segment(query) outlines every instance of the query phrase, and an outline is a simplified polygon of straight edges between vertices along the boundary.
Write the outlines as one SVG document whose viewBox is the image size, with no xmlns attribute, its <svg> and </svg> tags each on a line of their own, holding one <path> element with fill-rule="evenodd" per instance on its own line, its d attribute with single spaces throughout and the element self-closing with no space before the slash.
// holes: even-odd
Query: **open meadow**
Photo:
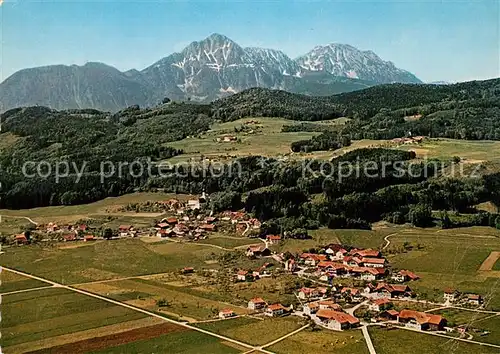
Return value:
<svg viewBox="0 0 500 354">
<path fill-rule="evenodd" d="M 379 354 L 412 354 L 416 353 L 427 354 L 436 354 L 441 353 L 446 354 L 450 353 L 457 354 L 461 354 L 482 353 L 486 354 L 493 353 L 497 353 L 499 349 L 470 343 L 461 342 L 456 340 L 435 336 L 428 334 L 417 333 L 412 331 L 393 328 L 386 328 L 375 326 L 370 326 L 369 331 L 373 344 Z"/>
</svg>

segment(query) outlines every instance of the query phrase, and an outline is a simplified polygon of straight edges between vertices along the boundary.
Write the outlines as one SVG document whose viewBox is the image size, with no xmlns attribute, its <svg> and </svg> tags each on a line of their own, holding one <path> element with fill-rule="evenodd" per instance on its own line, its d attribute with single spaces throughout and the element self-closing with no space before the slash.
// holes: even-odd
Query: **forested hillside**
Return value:
<svg viewBox="0 0 500 354">
<path fill-rule="evenodd" d="M 294 120 L 315 121 L 345 117 L 352 118 L 351 122 L 346 125 L 344 133 L 350 135 L 351 139 L 389 139 L 404 136 L 408 134 L 463 139 L 500 139 L 500 79 L 484 81 L 469 82 L 452 85 L 406 85 L 398 84 L 378 86 L 359 91 L 326 97 L 312 97 L 262 89 L 252 89 L 222 100 L 212 103 L 212 111 L 215 118 L 227 121 L 249 116 L 258 116 L 281 117 Z"/>
<path fill-rule="evenodd" d="M 92 110 L 80 110 L 58 111 L 43 107 L 34 107 L 11 110 L 1 115 L 3 137 L 10 136 L 13 141 L 0 150 L 2 193 L 1 206 L 12 208 L 23 208 L 48 205 L 75 204 L 93 201 L 131 191 L 147 180 L 146 174 L 131 183 L 130 168 L 124 164 L 136 161 L 159 161 L 182 153 L 183 152 L 169 147 L 168 143 L 205 131 L 209 128 L 211 121 L 204 106 L 171 103 L 154 109 L 143 110 L 138 107 L 131 107 L 114 114 Z M 103 166 L 118 169 L 119 162 L 123 165 L 123 170 L 128 172 L 112 176 L 102 184 L 98 176 Z M 64 161 L 70 162 L 70 175 L 56 183 L 53 178 L 56 165 Z M 42 176 L 52 170 L 52 175 L 47 178 L 25 178 L 22 171 L 34 176 L 38 165 L 43 160 Z M 80 183 L 73 183 L 77 177 L 75 168 L 84 172 Z"/>
<path fill-rule="evenodd" d="M 352 118 L 344 125 L 305 123 L 282 127 L 287 131 L 317 131 L 323 133 L 292 144 L 292 150 L 298 152 L 335 149 L 350 145 L 352 139 L 368 138 L 385 139 L 412 134 L 450 137 L 460 139 L 500 139 L 500 79 L 447 86 L 413 85 L 393 85 L 376 87 L 360 92 L 328 97 L 308 97 L 277 91 L 252 89 L 209 105 L 178 103 L 165 99 L 163 104 L 149 110 L 133 106 L 113 114 L 94 110 L 74 110 L 58 111 L 43 107 L 33 107 L 10 110 L 2 115 L 2 131 L 0 145 L 0 160 L 1 172 L 0 208 L 27 208 L 52 205 L 69 205 L 85 203 L 138 190 L 161 190 L 179 193 L 216 193 L 214 203 L 218 208 L 243 206 L 262 220 L 273 230 L 293 230 L 326 226 L 337 228 L 369 228 L 371 223 L 383 219 L 396 223 L 410 222 L 423 227 L 436 220 L 431 211 L 440 210 L 472 213 L 464 225 L 492 225 L 499 221 L 495 214 L 477 213 L 473 206 L 490 200 L 500 205 L 500 176 L 495 174 L 469 178 L 462 176 L 447 178 L 441 173 L 455 162 L 451 158 L 440 164 L 416 160 L 413 152 L 382 149 L 358 149 L 340 156 L 325 166 L 323 161 L 278 160 L 256 156 L 230 160 L 215 175 L 210 173 L 210 166 L 184 165 L 159 170 L 158 163 L 184 152 L 170 147 L 169 143 L 206 132 L 216 121 L 227 121 L 246 116 L 270 116 L 312 121 L 344 117 Z M 360 173 L 364 163 L 375 163 L 369 174 Z M 55 168 L 62 169 L 62 178 L 55 178 Z"/>
</svg>

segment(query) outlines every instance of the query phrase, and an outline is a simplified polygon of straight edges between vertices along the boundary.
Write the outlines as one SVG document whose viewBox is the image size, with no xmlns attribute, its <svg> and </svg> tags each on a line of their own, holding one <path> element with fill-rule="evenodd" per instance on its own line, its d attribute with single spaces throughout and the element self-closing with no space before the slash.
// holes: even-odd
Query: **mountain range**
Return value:
<svg viewBox="0 0 500 354">
<path fill-rule="evenodd" d="M 86 108 L 114 111 L 133 105 L 148 106 L 156 105 L 165 97 L 177 100 L 210 101 L 254 87 L 270 88 L 311 95 L 327 95 L 358 90 L 379 84 L 394 83 L 422 83 L 417 77 L 409 72 L 398 68 L 391 62 L 383 60 L 371 51 L 362 51 L 347 44 L 333 44 L 316 47 L 304 55 L 294 60 L 279 50 L 258 48 L 244 48 L 225 36 L 218 34 L 213 34 L 204 40 L 192 43 L 179 53 L 174 53 L 139 71 L 134 69 L 125 72 L 101 63 L 88 63 L 82 66 L 57 65 L 24 69 L 13 74 L 0 84 L 0 111 L 22 106 L 42 105 L 57 109 Z"/>
</svg>

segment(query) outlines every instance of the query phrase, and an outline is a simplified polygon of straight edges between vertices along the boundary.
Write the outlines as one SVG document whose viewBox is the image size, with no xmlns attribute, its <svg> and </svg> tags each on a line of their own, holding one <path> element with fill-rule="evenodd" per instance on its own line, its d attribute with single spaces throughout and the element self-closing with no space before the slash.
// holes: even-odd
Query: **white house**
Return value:
<svg viewBox="0 0 500 354">
<path fill-rule="evenodd" d="M 316 313 L 316 317 L 322 321 L 323 325 L 326 325 L 330 329 L 339 331 L 352 328 L 359 326 L 360 323 L 358 319 L 351 315 L 346 313 L 330 310 L 320 310 Z"/>
<path fill-rule="evenodd" d="M 268 306 L 265 311 L 265 314 L 269 316 L 274 317 L 280 316 L 284 314 L 286 310 L 286 308 L 282 306 L 282 305 L 278 303 L 279 304 L 273 304 Z"/>
<path fill-rule="evenodd" d="M 232 317 L 234 317 L 236 314 L 230 309 L 224 309 L 219 312 L 219 318 L 222 319 L 226 319 Z"/>
<path fill-rule="evenodd" d="M 267 305 L 267 303 L 261 298 L 252 298 L 248 303 L 248 308 L 252 310 L 259 310 L 264 309 Z"/>
</svg>

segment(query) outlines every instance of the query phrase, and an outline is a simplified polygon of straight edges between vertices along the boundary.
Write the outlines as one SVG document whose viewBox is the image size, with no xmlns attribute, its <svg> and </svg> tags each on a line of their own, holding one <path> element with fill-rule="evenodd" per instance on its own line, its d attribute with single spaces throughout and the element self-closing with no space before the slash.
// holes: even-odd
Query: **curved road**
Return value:
<svg viewBox="0 0 500 354">
<path fill-rule="evenodd" d="M 39 224 L 32 219 L 28 217 L 24 216 L 18 216 L 4 215 L 0 215 L 0 221 L 2 217 L 11 218 L 18 218 L 25 219 L 31 223 L 35 225 L 37 225 Z"/>
</svg>

